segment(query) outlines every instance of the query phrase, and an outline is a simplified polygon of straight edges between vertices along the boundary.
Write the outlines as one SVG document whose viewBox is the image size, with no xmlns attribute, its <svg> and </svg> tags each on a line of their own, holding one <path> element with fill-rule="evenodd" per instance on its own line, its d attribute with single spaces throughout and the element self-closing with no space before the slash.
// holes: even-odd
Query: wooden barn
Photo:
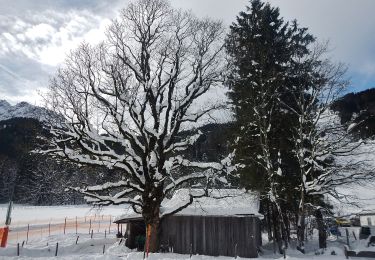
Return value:
<svg viewBox="0 0 375 260">
<path fill-rule="evenodd" d="M 191 193 L 195 196 L 202 194 L 203 190 L 193 189 L 195 190 L 181 189 L 176 191 L 171 199 L 164 201 L 161 210 L 162 217 L 160 238 L 161 248 L 167 248 L 175 253 L 188 254 L 195 254 L 217 256 L 235 256 L 253 258 L 258 256 L 258 250 L 261 245 L 261 234 L 260 219 L 262 216 L 258 213 L 259 207 L 259 198 L 254 194 L 238 190 L 223 189 L 217 190 L 210 190 L 208 196 L 196 198 L 194 202 L 176 214 L 168 215 L 168 213 L 188 203 Z M 126 237 L 126 245 L 131 248 L 139 248 L 139 239 L 145 232 L 145 226 L 140 215 L 130 212 L 116 219 L 115 223 L 121 224 L 127 222 Z"/>
<path fill-rule="evenodd" d="M 360 219 L 360 225 L 363 226 L 374 227 L 375 225 L 375 210 L 363 210 L 362 212 L 358 214 Z"/>
</svg>

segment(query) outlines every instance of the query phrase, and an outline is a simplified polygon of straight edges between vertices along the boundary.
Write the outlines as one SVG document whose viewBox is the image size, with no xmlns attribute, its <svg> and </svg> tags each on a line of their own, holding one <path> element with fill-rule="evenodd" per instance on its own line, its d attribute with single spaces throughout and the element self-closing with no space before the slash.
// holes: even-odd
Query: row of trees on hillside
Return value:
<svg viewBox="0 0 375 260">
<path fill-rule="evenodd" d="M 66 192 L 67 187 L 75 186 L 79 183 L 94 184 L 98 181 L 102 182 L 104 178 L 115 177 L 108 174 L 108 170 L 104 169 L 93 169 L 88 167 L 80 168 L 74 165 L 68 165 L 65 163 L 60 163 L 53 159 L 45 156 L 30 154 L 25 154 L 22 158 L 16 159 L 6 156 L 0 154 L 0 203 L 6 203 L 11 200 L 16 203 L 38 205 L 44 205 L 80 204 L 84 203 L 83 195 L 72 192 Z"/>
<path fill-rule="evenodd" d="M 53 140 L 41 151 L 77 164 L 113 169 L 119 174 L 117 179 L 93 186 L 82 185 L 73 189 L 85 195 L 88 202 L 99 205 L 130 204 L 135 212 L 142 214 L 146 224 L 150 251 L 158 251 L 158 230 L 161 219 L 165 216 L 160 213 L 161 202 L 176 189 L 183 187 L 209 188 L 231 186 L 230 181 L 240 176 L 232 185 L 259 190 L 262 200 L 262 211 L 266 217 L 270 238 L 287 247 L 290 236 L 290 228 L 294 223 L 298 228 L 299 247 L 303 250 L 304 236 L 304 221 L 307 210 L 317 209 L 323 205 L 323 195 L 328 194 L 335 195 L 335 186 L 353 179 L 353 175 L 339 175 L 333 157 L 337 153 L 350 153 L 355 147 L 346 148 L 347 140 L 336 127 L 322 127 L 321 121 L 330 121 L 328 110 L 330 102 L 338 96 L 347 83 L 344 77 L 345 68 L 326 59 L 327 45 L 316 44 L 315 38 L 295 22 L 287 23 L 279 16 L 279 10 L 257 0 L 252 0 L 246 12 L 241 12 L 227 36 L 221 23 L 207 18 L 199 19 L 189 12 L 174 9 L 164 0 L 139 0 L 130 4 L 107 30 L 105 41 L 95 46 L 85 43 L 70 54 L 52 82 L 47 96 L 49 109 L 60 115 L 49 125 Z M 236 128 L 233 151 L 227 157 L 214 160 L 197 161 L 184 155 L 183 151 L 196 142 L 201 134 L 195 127 L 212 116 L 212 111 L 223 107 L 204 98 L 210 89 L 220 87 L 223 83 L 229 86 Z M 195 197 L 191 196 L 190 201 L 170 213 L 175 213 L 192 203 Z"/>
<path fill-rule="evenodd" d="M 115 178 L 114 174 L 106 174 L 110 171 L 102 167 L 98 168 L 83 167 L 79 168 L 75 165 L 50 158 L 51 157 L 30 152 L 42 144 L 44 139 L 48 139 L 48 132 L 43 129 L 42 123 L 35 119 L 25 118 L 14 118 L 0 122 L 0 203 L 5 203 L 11 200 L 16 203 L 38 205 L 75 204 L 84 202 L 83 195 L 64 191 L 68 187 L 80 183 L 93 184 L 104 179 Z"/>
</svg>

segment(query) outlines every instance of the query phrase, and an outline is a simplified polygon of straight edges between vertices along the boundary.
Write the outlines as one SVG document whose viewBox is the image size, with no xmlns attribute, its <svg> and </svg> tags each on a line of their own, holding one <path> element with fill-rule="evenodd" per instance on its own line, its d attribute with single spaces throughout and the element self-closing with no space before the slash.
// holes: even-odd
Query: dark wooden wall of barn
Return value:
<svg viewBox="0 0 375 260">
<path fill-rule="evenodd" d="M 134 220 L 127 223 L 126 228 L 126 240 L 125 244 L 128 248 L 133 249 L 137 248 L 138 244 L 137 243 L 136 238 L 138 235 L 142 235 L 145 236 L 146 232 L 146 228 L 143 220 Z"/>
<path fill-rule="evenodd" d="M 161 244 L 172 246 L 175 253 L 188 254 L 190 253 L 197 254 L 217 256 L 221 255 L 225 256 L 256 257 L 258 256 L 258 248 L 261 244 L 261 238 L 260 221 L 257 217 L 251 216 L 236 217 L 204 216 L 170 216 L 162 220 Z"/>
</svg>

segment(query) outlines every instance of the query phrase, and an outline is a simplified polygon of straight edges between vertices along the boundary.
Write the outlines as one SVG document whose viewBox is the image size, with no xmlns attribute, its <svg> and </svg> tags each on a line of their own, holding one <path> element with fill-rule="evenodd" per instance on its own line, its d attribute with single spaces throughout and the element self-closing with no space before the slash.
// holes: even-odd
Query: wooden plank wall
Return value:
<svg viewBox="0 0 375 260">
<path fill-rule="evenodd" d="M 137 248 L 137 244 L 136 237 L 139 235 L 143 235 L 145 236 L 146 229 L 143 220 L 139 221 L 132 221 L 127 224 L 127 228 L 126 233 L 127 231 L 127 237 L 126 242 L 125 244 L 128 248 L 133 249 Z"/>
<path fill-rule="evenodd" d="M 252 216 L 236 217 L 202 216 L 170 216 L 162 221 L 161 244 L 173 247 L 173 251 L 177 253 L 186 254 L 190 253 L 217 256 L 235 256 L 235 251 L 237 251 L 237 256 L 244 257 L 257 257 L 258 248 L 261 244 L 260 221 L 257 217 Z"/>
</svg>

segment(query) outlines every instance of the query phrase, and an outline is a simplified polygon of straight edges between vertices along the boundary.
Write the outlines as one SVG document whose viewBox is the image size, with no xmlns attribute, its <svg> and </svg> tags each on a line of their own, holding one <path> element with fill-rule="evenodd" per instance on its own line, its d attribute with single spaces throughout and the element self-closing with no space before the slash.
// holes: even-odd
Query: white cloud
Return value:
<svg viewBox="0 0 375 260">
<path fill-rule="evenodd" d="M 15 44 L 17 41 L 10 33 L 6 32 L 2 34 L 5 39 L 8 40 L 9 44 Z"/>
<path fill-rule="evenodd" d="M 56 66 L 62 62 L 70 50 L 76 48 L 80 42 L 85 41 L 96 43 L 103 39 L 105 27 L 109 23 L 109 19 L 104 18 L 85 11 L 71 11 L 67 13 L 60 13 L 48 10 L 41 13 L 37 16 L 33 15 L 36 21 L 13 17 L 15 24 L 8 32 L 3 33 L 0 37 L 2 44 L 2 49 L 0 55 L 9 54 L 16 52 L 21 52 L 29 58 L 37 60 L 43 64 Z"/>
<path fill-rule="evenodd" d="M 11 78 L 4 79 L 0 77 L 0 95 L 6 95 L 14 101 L 16 94 L 28 99 L 35 99 L 33 90 L 47 85 L 49 76 L 53 75 L 56 68 L 64 59 L 69 51 L 75 48 L 83 41 L 94 43 L 100 42 L 104 37 L 105 28 L 116 15 L 119 9 L 126 6 L 129 0 L 86 0 L 74 1 L 20 0 L 14 1 L 0 0 L 0 63 L 9 71 L 19 76 L 22 80 Z M 350 72 L 357 77 L 362 77 L 368 82 L 375 81 L 375 24 L 375 17 L 372 13 L 375 8 L 375 1 L 371 0 L 297 0 L 269 0 L 272 5 L 280 7 L 282 16 L 287 20 L 297 18 L 301 25 L 309 27 L 310 31 L 321 39 L 330 39 L 333 47 L 332 56 L 350 65 Z M 250 4 L 248 0 L 237 0 L 233 1 L 223 0 L 171 0 L 172 5 L 177 8 L 190 9 L 196 14 L 201 17 L 207 16 L 223 20 L 227 26 L 234 20 L 239 11 L 245 11 L 245 6 Z M 7 73 L 0 69 L 0 75 Z"/>
<path fill-rule="evenodd" d="M 12 102 L 25 100 L 31 102 L 40 101 L 38 94 L 38 89 L 45 88 L 48 83 L 49 77 L 53 75 L 58 65 L 63 62 L 66 56 L 71 50 L 76 48 L 82 41 L 86 41 L 95 44 L 104 39 L 104 31 L 110 20 L 99 15 L 91 13 L 86 10 L 79 11 L 75 10 L 70 10 L 66 12 L 59 12 L 55 10 L 45 10 L 27 14 L 26 16 L 12 15 L 0 16 L 0 30 L 4 32 L 0 34 L 0 95 Z"/>
<path fill-rule="evenodd" d="M 285 20 L 297 19 L 301 26 L 308 27 L 310 32 L 317 36 L 319 40 L 330 40 L 332 50 L 331 54 L 336 60 L 341 61 L 349 65 L 349 74 L 357 78 L 366 77 L 370 77 L 375 85 L 375 72 L 369 64 L 368 59 L 372 64 L 375 59 L 375 21 L 375 17 L 373 13 L 375 9 L 375 1 L 371 0 L 313 0 L 267 0 L 274 6 L 280 7 L 281 16 L 285 17 Z M 354 82 L 354 84 L 363 84 L 363 82 Z M 362 87 L 368 87 L 366 84 Z M 361 88 L 360 85 L 355 87 Z"/>
<path fill-rule="evenodd" d="M 27 29 L 23 37 L 22 33 L 17 35 L 21 35 L 20 39 L 25 39 L 26 37 L 31 40 L 34 41 L 41 39 L 42 40 L 47 40 L 51 37 L 52 37 L 56 30 L 50 25 L 45 23 L 41 23 Z"/>
</svg>

